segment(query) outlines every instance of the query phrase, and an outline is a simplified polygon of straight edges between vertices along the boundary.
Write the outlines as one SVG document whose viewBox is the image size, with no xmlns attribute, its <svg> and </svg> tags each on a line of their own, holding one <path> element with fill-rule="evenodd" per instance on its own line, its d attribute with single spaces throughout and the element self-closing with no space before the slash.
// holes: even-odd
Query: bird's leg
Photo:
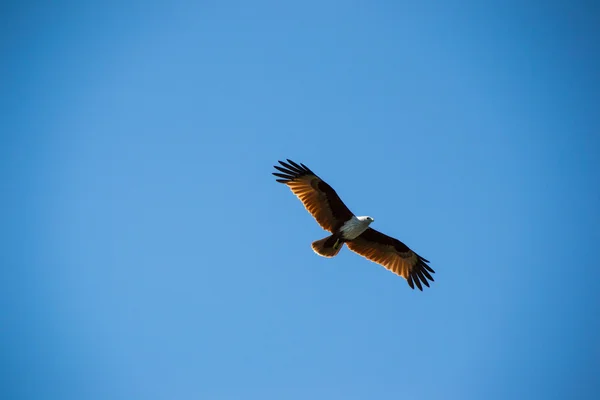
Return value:
<svg viewBox="0 0 600 400">
<path fill-rule="evenodd" d="M 334 250 L 336 250 L 340 247 L 341 243 L 341 241 L 338 237 L 338 239 L 336 239 L 336 241 L 333 246 Z"/>
</svg>

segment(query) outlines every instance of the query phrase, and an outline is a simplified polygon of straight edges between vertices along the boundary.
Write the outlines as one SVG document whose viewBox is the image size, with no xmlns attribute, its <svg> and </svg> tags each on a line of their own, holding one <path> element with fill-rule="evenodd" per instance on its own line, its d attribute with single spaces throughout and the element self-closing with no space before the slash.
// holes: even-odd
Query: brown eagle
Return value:
<svg viewBox="0 0 600 400">
<path fill-rule="evenodd" d="M 312 215 L 322 228 L 333 234 L 312 243 L 313 250 L 318 254 L 324 257 L 333 257 L 338 254 L 345 243 L 352 251 L 382 266 L 407 280 L 409 286 L 414 289 L 415 285 L 422 291 L 422 284 L 429 286 L 428 280 L 434 281 L 431 275 L 435 271 L 428 265 L 429 261 L 417 254 L 402 242 L 369 227 L 374 220 L 369 216 L 355 216 L 343 202 L 333 188 L 302 163 L 298 164 L 288 159 L 287 163 L 279 160 L 280 166 L 273 166 L 279 171 L 272 174 L 278 177 L 277 181 L 288 186 L 291 190 L 302 202 L 304 206 Z"/>
</svg>

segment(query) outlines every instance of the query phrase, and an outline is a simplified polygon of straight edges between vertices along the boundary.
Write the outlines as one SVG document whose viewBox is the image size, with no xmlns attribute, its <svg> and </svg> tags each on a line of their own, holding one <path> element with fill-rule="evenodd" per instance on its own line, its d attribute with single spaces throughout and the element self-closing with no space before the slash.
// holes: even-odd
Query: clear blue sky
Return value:
<svg viewBox="0 0 600 400">
<path fill-rule="evenodd" d="M 279 2 L 258 0 L 179 2 L 53 2 L 53 7 L 24 2 L 4 2 L 1 8 L 0 69 L 1 105 L 0 167 L 2 187 L 1 394 L 2 399 L 524 399 L 592 399 L 600 390 L 599 262 L 600 190 L 600 14 L 592 2 L 474 1 Z M 374 216 L 375 228 L 400 239 L 432 262 L 436 282 L 423 292 L 410 290 L 405 280 L 345 249 L 334 260 L 315 256 L 309 243 L 326 235 L 286 187 L 275 182 L 272 165 L 285 157 L 304 163 L 332 185 L 356 214 Z"/>
</svg>

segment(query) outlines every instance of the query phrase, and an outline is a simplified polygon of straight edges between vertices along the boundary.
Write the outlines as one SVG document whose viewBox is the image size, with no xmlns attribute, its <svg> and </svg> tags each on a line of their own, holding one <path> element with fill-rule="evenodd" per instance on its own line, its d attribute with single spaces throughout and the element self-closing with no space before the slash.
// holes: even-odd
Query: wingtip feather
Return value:
<svg viewBox="0 0 600 400">
<path fill-rule="evenodd" d="M 418 270 L 417 273 L 417 275 L 418 277 L 425 286 L 430 287 L 428 280 L 425 277 L 422 273 L 422 270 Z"/>
<path fill-rule="evenodd" d="M 419 276 L 415 276 L 413 279 L 414 282 L 420 291 L 423 291 L 423 289 L 420 281 L 418 277 Z"/>
<path fill-rule="evenodd" d="M 281 165 L 282 165 L 289 170 L 295 173 L 300 174 L 302 174 L 306 171 L 304 171 L 300 168 L 294 166 L 284 162 L 280 161 Z"/>
<path fill-rule="evenodd" d="M 428 265 L 424 263 L 421 263 L 421 265 L 429 271 L 429 272 L 434 273 L 436 272 Z"/>
</svg>

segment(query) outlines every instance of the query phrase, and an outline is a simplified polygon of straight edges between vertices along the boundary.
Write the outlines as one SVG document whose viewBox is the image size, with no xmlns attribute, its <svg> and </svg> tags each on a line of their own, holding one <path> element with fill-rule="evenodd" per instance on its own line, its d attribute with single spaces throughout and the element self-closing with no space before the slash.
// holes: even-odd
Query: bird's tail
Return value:
<svg viewBox="0 0 600 400">
<path fill-rule="evenodd" d="M 315 252 L 321 256 L 329 258 L 336 256 L 342 248 L 344 243 L 339 236 L 334 234 L 319 240 L 312 242 L 312 248 Z"/>
</svg>

